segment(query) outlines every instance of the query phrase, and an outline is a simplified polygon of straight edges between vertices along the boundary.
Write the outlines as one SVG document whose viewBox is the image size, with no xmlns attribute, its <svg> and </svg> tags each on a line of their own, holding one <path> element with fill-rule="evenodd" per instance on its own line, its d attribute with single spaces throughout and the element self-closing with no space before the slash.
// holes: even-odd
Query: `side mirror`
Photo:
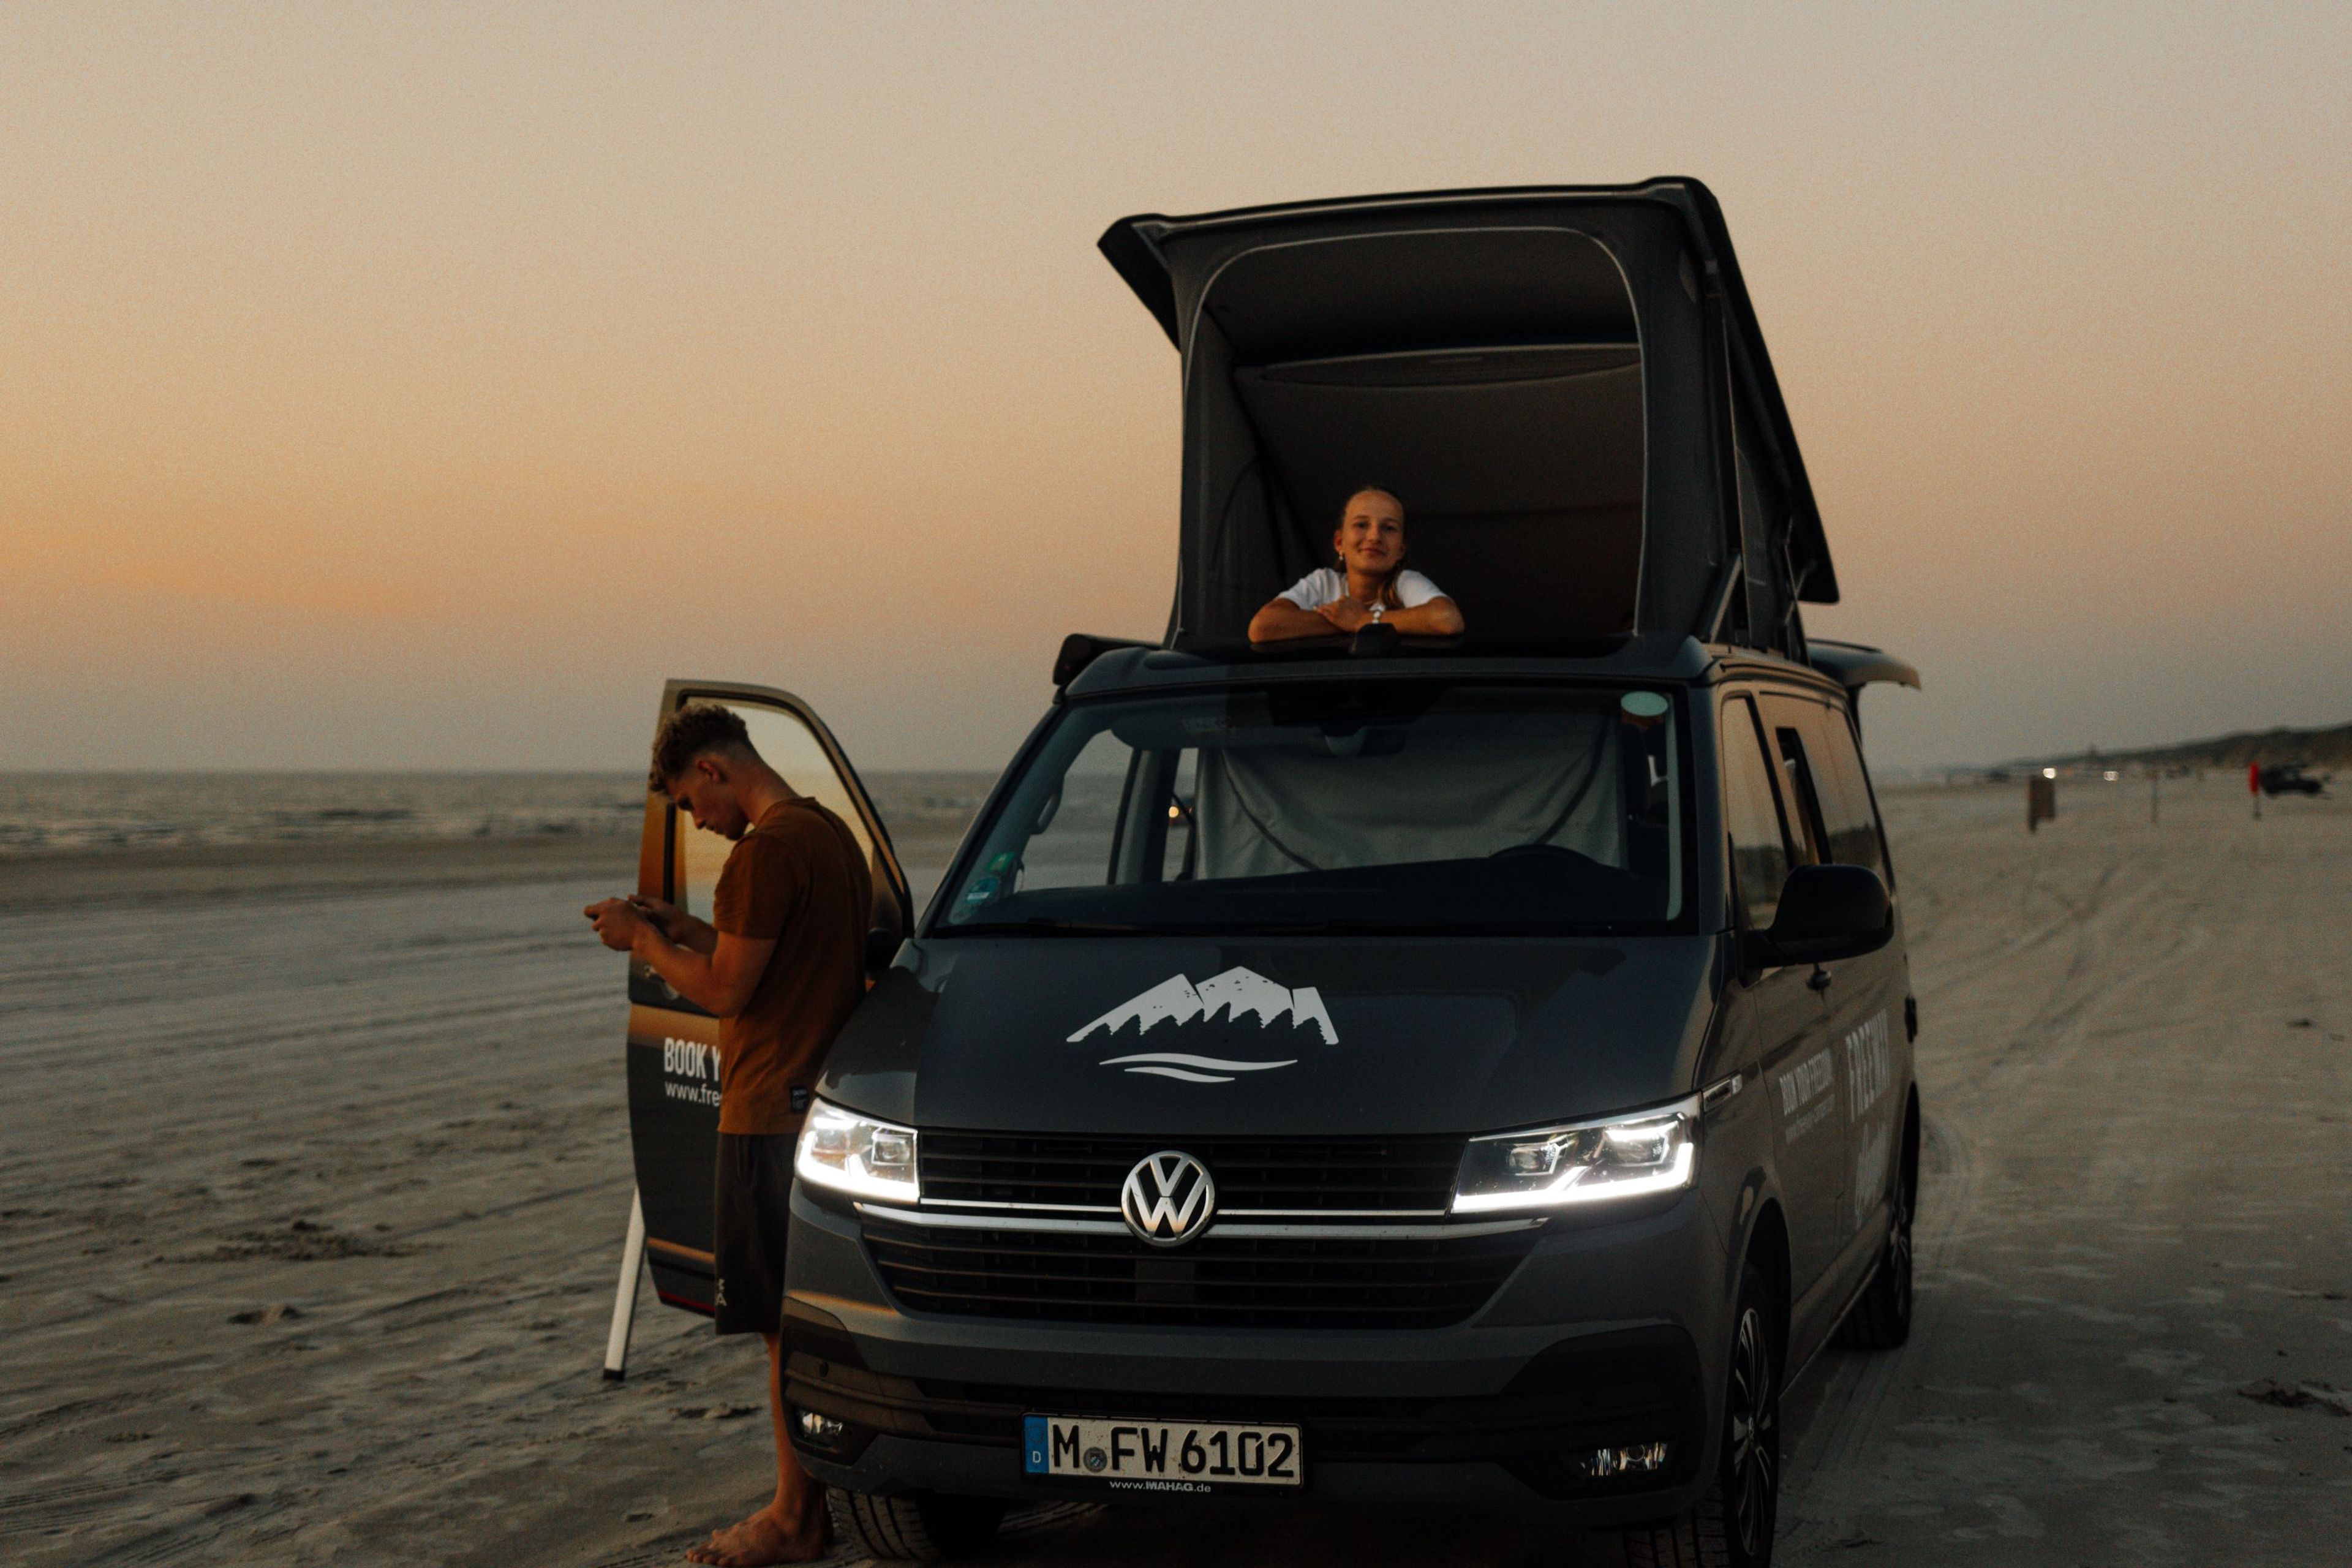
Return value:
<svg viewBox="0 0 2352 1568">
<path fill-rule="evenodd" d="M 1828 863 L 1796 868 L 1784 884 L 1774 921 L 1768 931 L 1748 933 L 1744 943 L 1745 957 L 1753 969 L 1785 964 L 1828 963 L 1863 955 L 1886 945 L 1893 934 L 1891 903 L 1881 879 L 1868 868 Z"/>
<path fill-rule="evenodd" d="M 890 966 L 901 943 L 898 932 L 886 927 L 869 928 L 866 939 L 865 955 L 866 971 L 868 975 L 879 975 Z"/>
</svg>

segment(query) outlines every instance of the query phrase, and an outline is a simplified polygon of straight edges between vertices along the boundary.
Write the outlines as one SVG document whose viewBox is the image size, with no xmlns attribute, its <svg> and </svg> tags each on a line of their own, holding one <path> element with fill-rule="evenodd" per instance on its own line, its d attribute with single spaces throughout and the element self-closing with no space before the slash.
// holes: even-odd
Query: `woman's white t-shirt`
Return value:
<svg viewBox="0 0 2352 1568">
<path fill-rule="evenodd" d="M 1278 596 L 1310 613 L 1349 595 L 1347 576 L 1334 568 L 1321 568 L 1309 573 Z M 1404 570 L 1398 574 L 1394 584 L 1398 600 L 1403 608 L 1414 608 L 1445 595 L 1430 578 L 1415 571 Z"/>
</svg>

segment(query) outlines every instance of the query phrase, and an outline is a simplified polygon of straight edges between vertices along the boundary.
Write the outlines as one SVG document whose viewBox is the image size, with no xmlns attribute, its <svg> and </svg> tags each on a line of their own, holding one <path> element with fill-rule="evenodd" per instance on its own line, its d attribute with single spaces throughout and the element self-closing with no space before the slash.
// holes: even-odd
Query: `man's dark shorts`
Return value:
<svg viewBox="0 0 2352 1568">
<path fill-rule="evenodd" d="M 718 1137 L 715 1190 L 715 1323 L 719 1333 L 779 1333 L 783 1301 L 789 1198 L 797 1134 L 752 1135 L 720 1133 Z"/>
</svg>

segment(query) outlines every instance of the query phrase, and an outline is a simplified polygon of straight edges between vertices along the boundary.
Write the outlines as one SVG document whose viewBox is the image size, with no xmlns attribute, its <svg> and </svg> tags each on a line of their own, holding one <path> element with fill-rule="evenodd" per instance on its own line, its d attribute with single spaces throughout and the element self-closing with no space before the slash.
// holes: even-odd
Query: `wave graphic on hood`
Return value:
<svg viewBox="0 0 2352 1568">
<path fill-rule="evenodd" d="M 1297 1058 L 1274 1061 L 1232 1060 L 1176 1052 L 1153 1052 L 1108 1058 L 1097 1065 L 1150 1064 L 1127 1066 L 1128 1072 L 1155 1075 L 1193 1082 L 1234 1082 L 1232 1073 L 1265 1070 L 1297 1064 Z M 1190 1068 L 1225 1069 L 1223 1073 L 1186 1070 Z"/>
<path fill-rule="evenodd" d="M 1327 1045 L 1337 1045 L 1337 1033 L 1318 991 L 1312 987 L 1287 988 L 1244 967 L 1234 967 L 1195 984 L 1185 974 L 1177 974 L 1100 1016 L 1066 1037 L 1070 1043 L 1078 1043 L 1100 1029 L 1115 1035 L 1131 1022 L 1142 1035 L 1164 1022 L 1181 1026 L 1192 1021 L 1212 1022 L 1222 1013 L 1235 1023 L 1245 1014 L 1255 1016 L 1262 1028 L 1282 1020 L 1293 1026 L 1314 1024 Z M 1234 1073 L 1261 1071 L 1297 1064 L 1297 1058 L 1262 1061 L 1206 1057 L 1179 1052 L 1149 1052 L 1108 1058 L 1097 1065 L 1123 1067 L 1128 1071 L 1197 1082 L 1232 1082 Z"/>
</svg>

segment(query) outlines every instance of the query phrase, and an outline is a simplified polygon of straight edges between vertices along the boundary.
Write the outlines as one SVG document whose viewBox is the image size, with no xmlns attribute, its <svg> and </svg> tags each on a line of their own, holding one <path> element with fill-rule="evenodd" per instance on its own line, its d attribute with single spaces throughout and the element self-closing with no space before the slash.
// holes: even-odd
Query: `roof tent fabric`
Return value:
<svg viewBox="0 0 2352 1568">
<path fill-rule="evenodd" d="M 1406 500 L 1411 559 L 1462 601 L 1474 636 L 1571 637 L 1636 631 L 1714 632 L 1715 607 L 1729 604 L 1733 639 L 1776 647 L 1790 633 L 1794 600 L 1834 601 L 1835 582 L 1802 468 L 1715 203 L 1694 181 L 1631 187 L 1494 191 L 1357 199 L 1181 218 L 1139 217 L 1113 226 L 1102 246 L 1183 353 L 1184 456 L 1179 584 L 1170 635 L 1177 644 L 1235 643 L 1264 600 L 1326 558 L 1333 520 L 1346 494 L 1366 480 L 1388 484 Z M 1727 563 L 1737 551 L 1748 568 L 1727 597 Z M 1750 426 L 1733 437 L 1735 402 Z"/>
</svg>

